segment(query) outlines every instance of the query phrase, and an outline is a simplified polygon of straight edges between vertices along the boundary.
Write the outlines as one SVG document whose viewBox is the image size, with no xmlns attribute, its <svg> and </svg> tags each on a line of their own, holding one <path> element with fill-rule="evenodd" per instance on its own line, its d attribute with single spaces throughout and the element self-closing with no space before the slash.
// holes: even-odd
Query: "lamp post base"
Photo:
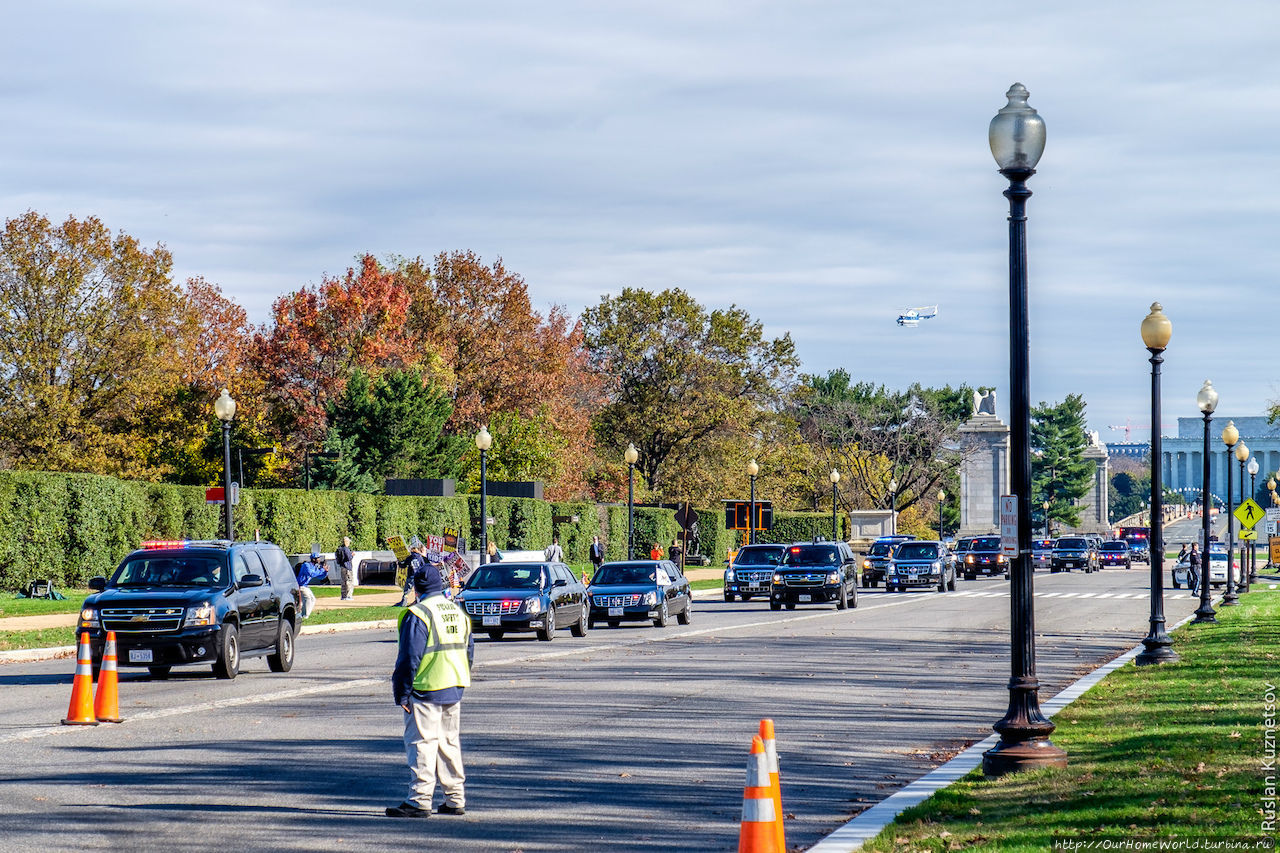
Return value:
<svg viewBox="0 0 1280 853">
<path fill-rule="evenodd" d="M 1195 613 L 1195 617 L 1190 624 L 1202 624 L 1211 623 L 1216 624 L 1218 621 L 1215 615 L 1216 612 L 1210 607 L 1206 609 L 1204 608 L 1198 609 Z"/>
<path fill-rule="evenodd" d="M 1050 737 L 1056 726 L 1040 712 L 1037 698 L 1038 684 L 1033 677 L 1015 678 L 1010 682 L 1010 705 L 1004 718 L 993 725 L 993 730 L 1002 737 L 997 745 L 983 753 L 983 771 L 986 776 L 997 777 L 1016 772 L 1044 767 L 1066 767 L 1068 763 L 1067 753 L 1052 743 Z"/>
<path fill-rule="evenodd" d="M 1155 665 L 1174 662 L 1180 659 L 1176 652 L 1172 651 L 1170 638 L 1167 634 L 1162 633 L 1143 639 L 1144 651 L 1138 654 L 1134 660 L 1137 666 Z"/>
<path fill-rule="evenodd" d="M 1219 604 L 1220 607 L 1229 606 L 1238 606 L 1238 597 L 1234 589 L 1225 593 L 1223 598 Z"/>
</svg>

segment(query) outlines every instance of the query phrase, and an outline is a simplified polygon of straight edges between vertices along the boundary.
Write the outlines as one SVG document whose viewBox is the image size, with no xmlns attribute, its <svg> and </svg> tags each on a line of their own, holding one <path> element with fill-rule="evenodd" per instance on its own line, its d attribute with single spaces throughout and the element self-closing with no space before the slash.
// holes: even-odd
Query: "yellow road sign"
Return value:
<svg viewBox="0 0 1280 853">
<path fill-rule="evenodd" d="M 1271 537 L 1269 541 L 1270 562 L 1273 566 L 1280 565 L 1280 537 Z"/>
<path fill-rule="evenodd" d="M 1258 532 L 1255 530 L 1241 530 L 1238 534 L 1238 538 L 1241 540 L 1258 540 Z"/>
<path fill-rule="evenodd" d="M 1241 523 L 1247 529 L 1251 529 L 1266 516 L 1260 506 L 1252 498 L 1248 498 L 1236 508 L 1233 514 Z"/>
</svg>

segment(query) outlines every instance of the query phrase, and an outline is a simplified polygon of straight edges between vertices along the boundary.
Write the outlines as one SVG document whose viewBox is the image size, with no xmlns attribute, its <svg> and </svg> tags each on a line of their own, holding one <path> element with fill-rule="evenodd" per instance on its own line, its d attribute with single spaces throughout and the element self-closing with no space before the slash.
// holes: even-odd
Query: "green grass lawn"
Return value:
<svg viewBox="0 0 1280 853">
<path fill-rule="evenodd" d="M 1185 625 L 1173 635 L 1180 662 L 1141 669 L 1131 663 L 1113 673 L 1054 718 L 1053 741 L 1069 753 L 1067 769 L 1042 769 L 986 781 L 978 770 L 903 814 L 863 849 L 875 851 L 1051 850 L 1055 836 L 1076 839 L 1158 840 L 1211 837 L 1257 838 L 1262 834 L 1264 727 L 1268 689 L 1273 703 L 1280 674 L 1280 591 L 1257 586 L 1235 607 L 1218 610 L 1219 625 Z"/>
<path fill-rule="evenodd" d="M 66 600 L 57 600 L 20 598 L 11 593 L 0 593 L 0 618 L 63 613 L 78 613 L 84 600 L 91 592 L 87 589 L 57 590 L 66 596 Z"/>
</svg>

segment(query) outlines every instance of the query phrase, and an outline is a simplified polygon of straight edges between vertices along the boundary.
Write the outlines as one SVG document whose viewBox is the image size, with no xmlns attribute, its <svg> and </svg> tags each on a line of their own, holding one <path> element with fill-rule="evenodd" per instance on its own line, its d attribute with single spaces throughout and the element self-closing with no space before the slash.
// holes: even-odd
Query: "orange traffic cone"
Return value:
<svg viewBox="0 0 1280 853">
<path fill-rule="evenodd" d="M 776 815 L 768 765 L 768 760 L 763 742 L 759 736 L 754 736 L 748 763 L 740 830 L 739 853 L 785 853 L 777 844 Z"/>
<path fill-rule="evenodd" d="M 774 802 L 776 818 L 776 832 L 778 851 L 785 851 L 785 832 L 780 790 L 780 768 L 776 748 L 776 741 L 773 720 L 767 718 L 760 721 L 760 737 L 764 743 L 765 751 L 767 757 Z"/>
<path fill-rule="evenodd" d="M 77 655 L 77 664 L 73 681 L 73 689 L 67 717 L 61 722 L 66 725 L 98 725 L 93 706 L 93 679 L 91 651 L 87 632 L 81 632 Z"/>
<path fill-rule="evenodd" d="M 117 651 L 115 634 L 110 630 L 107 635 L 94 705 L 95 718 L 100 722 L 120 723 L 121 719 L 119 713 L 118 692 Z"/>
</svg>

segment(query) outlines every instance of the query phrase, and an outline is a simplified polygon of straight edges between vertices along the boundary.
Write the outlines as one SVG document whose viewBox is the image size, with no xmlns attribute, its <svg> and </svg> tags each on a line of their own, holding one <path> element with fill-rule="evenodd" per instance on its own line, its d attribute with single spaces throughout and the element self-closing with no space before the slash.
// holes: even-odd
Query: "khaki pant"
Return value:
<svg viewBox="0 0 1280 853">
<path fill-rule="evenodd" d="M 341 597 L 344 599 L 352 599 L 356 585 L 356 571 L 354 565 L 350 568 L 345 568 L 341 569 L 342 580 L 341 585 Z"/>
<path fill-rule="evenodd" d="M 460 720 L 460 702 L 449 705 L 438 705 L 410 697 L 411 713 L 405 713 L 404 740 L 411 777 L 407 802 L 426 810 L 432 809 L 433 792 L 438 777 L 444 795 L 444 804 L 460 808 L 465 807 L 464 783 L 465 777 L 459 740 Z"/>
</svg>

